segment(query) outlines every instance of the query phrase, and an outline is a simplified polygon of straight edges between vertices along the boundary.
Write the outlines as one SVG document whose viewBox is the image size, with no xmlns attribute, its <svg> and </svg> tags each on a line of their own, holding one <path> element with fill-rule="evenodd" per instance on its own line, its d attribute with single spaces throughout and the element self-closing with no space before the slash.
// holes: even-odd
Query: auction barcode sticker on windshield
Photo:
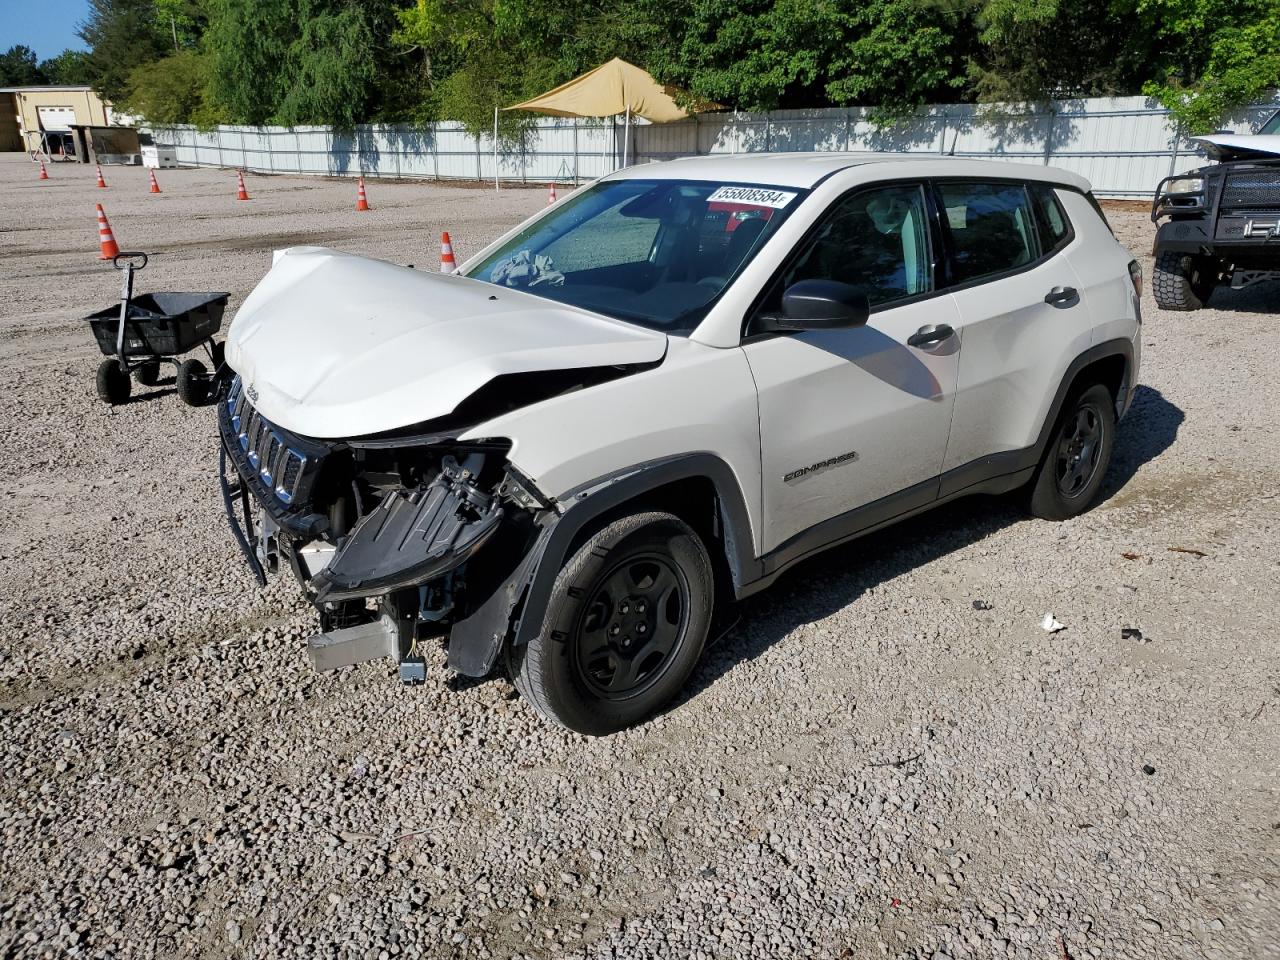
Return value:
<svg viewBox="0 0 1280 960">
<path fill-rule="evenodd" d="M 707 202 L 737 203 L 778 208 L 786 207 L 797 193 L 765 188 L 740 186 L 725 186 L 717 189 L 707 198 Z"/>
</svg>

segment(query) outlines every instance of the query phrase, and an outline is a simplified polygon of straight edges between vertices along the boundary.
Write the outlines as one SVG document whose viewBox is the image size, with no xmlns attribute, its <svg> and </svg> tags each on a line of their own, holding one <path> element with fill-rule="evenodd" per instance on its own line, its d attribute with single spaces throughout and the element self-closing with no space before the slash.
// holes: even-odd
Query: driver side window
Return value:
<svg viewBox="0 0 1280 960">
<path fill-rule="evenodd" d="M 872 309 L 932 290 L 928 221 L 923 191 L 921 185 L 897 185 L 861 191 L 839 199 L 828 211 L 816 230 L 801 246 L 762 304 L 759 313 L 779 312 L 783 292 L 795 282 L 810 279 L 836 280 L 863 290 Z"/>
</svg>

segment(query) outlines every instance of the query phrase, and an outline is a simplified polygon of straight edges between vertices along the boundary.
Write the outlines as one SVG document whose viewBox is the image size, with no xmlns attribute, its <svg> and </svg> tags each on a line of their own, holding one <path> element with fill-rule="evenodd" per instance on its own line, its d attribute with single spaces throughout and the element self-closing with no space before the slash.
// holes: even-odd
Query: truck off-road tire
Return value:
<svg viewBox="0 0 1280 960">
<path fill-rule="evenodd" d="M 139 384 L 146 386 L 154 386 L 159 382 L 160 376 L 160 363 L 157 361 L 148 361 L 143 363 L 135 369 L 134 375 Z"/>
<path fill-rule="evenodd" d="M 594 535 L 573 554 L 556 579 L 541 631 L 529 644 L 509 651 L 509 665 L 517 689 L 543 716 L 571 730 L 588 735 L 606 735 L 637 724 L 663 707 L 680 692 L 702 653 L 711 623 L 715 583 L 710 558 L 700 538 L 680 519 L 667 513 L 647 512 L 620 518 Z"/>
<path fill-rule="evenodd" d="M 209 399 L 209 388 L 207 371 L 203 363 L 195 359 L 190 359 L 185 361 L 179 366 L 176 379 L 176 385 L 177 393 L 184 403 L 190 406 L 200 406 L 206 404 Z"/>
<path fill-rule="evenodd" d="M 1111 457 L 1116 426 L 1115 401 L 1106 386 L 1095 383 L 1069 395 L 1051 435 L 1037 472 L 1029 486 L 1029 510 L 1034 516 L 1048 520 L 1065 520 L 1083 513 L 1093 505 L 1103 484 Z"/>
<path fill-rule="evenodd" d="M 1217 281 L 1217 261 L 1209 257 L 1191 255 L 1174 251 L 1167 250 L 1157 253 L 1153 273 L 1153 291 L 1156 302 L 1163 309 L 1177 311 L 1191 311 L 1200 309 L 1205 305 Z"/>
<path fill-rule="evenodd" d="M 131 382 L 129 376 L 120 369 L 119 362 L 115 359 L 109 358 L 103 360 L 98 368 L 96 376 L 96 388 L 98 396 L 103 402 L 113 405 L 118 405 L 128 401 L 131 391 Z"/>
</svg>

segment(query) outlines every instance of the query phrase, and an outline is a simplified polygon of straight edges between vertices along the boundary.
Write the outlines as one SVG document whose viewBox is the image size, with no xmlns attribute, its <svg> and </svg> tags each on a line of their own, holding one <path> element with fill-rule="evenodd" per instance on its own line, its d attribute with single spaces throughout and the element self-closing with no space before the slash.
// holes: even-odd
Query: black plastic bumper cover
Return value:
<svg viewBox="0 0 1280 960">
<path fill-rule="evenodd" d="M 489 539 L 502 519 L 502 506 L 495 500 L 479 515 L 446 481 L 439 480 L 422 491 L 390 494 L 378 507 L 361 519 L 327 565 L 312 581 L 318 602 L 376 596 L 399 588 L 420 584 L 459 567 Z"/>
</svg>

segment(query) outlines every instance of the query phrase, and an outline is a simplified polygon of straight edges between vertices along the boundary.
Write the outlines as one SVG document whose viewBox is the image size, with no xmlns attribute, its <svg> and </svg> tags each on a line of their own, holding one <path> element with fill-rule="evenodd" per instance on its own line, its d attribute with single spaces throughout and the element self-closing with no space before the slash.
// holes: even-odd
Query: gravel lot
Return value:
<svg viewBox="0 0 1280 960">
<path fill-rule="evenodd" d="M 1081 958 L 1280 957 L 1280 659 L 1275 632 L 1280 526 L 1280 286 L 1216 294 L 1208 311 L 1166 315 L 1147 302 L 1142 388 L 1121 430 L 1105 503 L 1062 526 L 1028 520 L 1002 499 L 968 500 L 813 561 L 746 605 L 742 624 L 707 657 L 685 702 L 646 727 L 590 741 L 544 726 L 505 681 L 450 682 L 436 650 L 425 686 L 403 690 L 385 662 L 315 676 L 301 648 L 315 621 L 288 578 L 257 592 L 233 548 L 216 490 L 213 412 L 182 407 L 166 383 L 113 410 L 93 394 L 98 351 L 79 317 L 116 299 L 117 275 L 97 260 L 93 202 L 103 202 L 121 245 L 155 252 L 138 289 L 227 289 L 234 308 L 268 268 L 272 248 L 313 241 L 435 269 L 440 229 L 450 229 L 461 258 L 545 203 L 544 193 L 370 182 L 371 214 L 355 214 L 353 182 L 250 176 L 251 203 L 236 203 L 234 173 L 161 170 L 162 195 L 148 195 L 145 170 L 108 168 L 109 190 L 94 189 L 92 167 L 56 165 L 45 183 L 22 157 L 0 156 L 0 374 L 15 402 L 0 432 L 1 491 L 9 513 L 0 542 L 0 956 L 508 957 Z M 1149 267 L 1152 229 L 1141 210 L 1111 210 L 1112 223 Z M 1039 627 L 1048 610 L 1068 627 L 1052 637 Z"/>
</svg>

